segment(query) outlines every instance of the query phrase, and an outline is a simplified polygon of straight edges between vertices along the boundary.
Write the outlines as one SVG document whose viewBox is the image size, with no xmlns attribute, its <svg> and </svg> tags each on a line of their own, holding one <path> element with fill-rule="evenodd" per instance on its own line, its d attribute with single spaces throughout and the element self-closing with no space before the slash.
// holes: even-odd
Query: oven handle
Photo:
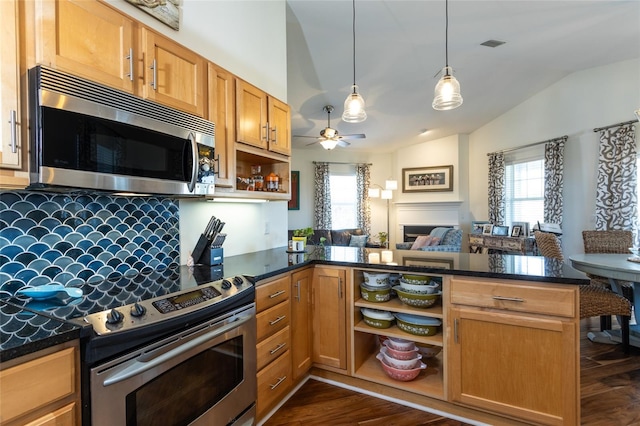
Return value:
<svg viewBox="0 0 640 426">
<path fill-rule="evenodd" d="M 103 386 L 109 386 L 130 378 L 159 365 L 192 349 L 229 331 L 251 320 L 255 316 L 251 315 L 237 316 L 231 322 L 213 330 L 203 335 L 196 337 L 173 349 L 147 361 L 142 361 L 136 360 L 126 367 L 107 378 L 103 382 Z"/>
</svg>

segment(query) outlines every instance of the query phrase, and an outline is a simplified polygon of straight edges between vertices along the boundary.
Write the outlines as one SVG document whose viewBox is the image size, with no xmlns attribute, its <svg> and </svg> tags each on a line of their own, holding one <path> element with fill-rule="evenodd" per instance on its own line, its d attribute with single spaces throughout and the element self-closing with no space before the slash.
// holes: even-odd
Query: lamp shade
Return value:
<svg viewBox="0 0 640 426">
<path fill-rule="evenodd" d="M 353 84 L 352 88 L 352 92 L 347 97 L 344 104 L 344 111 L 342 117 L 343 121 L 351 123 L 356 123 L 361 122 L 366 120 L 367 116 L 365 109 L 365 103 L 363 98 L 358 92 L 358 86 Z"/>
<path fill-rule="evenodd" d="M 386 189 L 381 191 L 381 198 L 384 199 L 392 199 L 392 191 L 390 190 L 386 190 Z"/>
<path fill-rule="evenodd" d="M 369 188 L 368 191 L 368 196 L 371 198 L 379 198 L 380 196 L 380 189 L 378 188 Z"/>
<path fill-rule="evenodd" d="M 326 150 L 330 150 L 334 149 L 337 145 L 338 144 L 338 140 L 336 139 L 324 139 L 326 140 L 322 140 L 320 143 Z"/>
<path fill-rule="evenodd" d="M 398 182 L 395 180 L 386 180 L 385 183 L 385 189 L 390 190 L 397 190 L 398 188 Z"/>
<path fill-rule="evenodd" d="M 437 110 L 450 110 L 458 107 L 463 104 L 463 99 L 460 93 L 460 85 L 456 78 L 452 74 L 452 68 L 447 66 L 443 70 L 443 76 L 436 85 L 434 93 L 434 99 L 432 105 L 433 108 Z"/>
</svg>

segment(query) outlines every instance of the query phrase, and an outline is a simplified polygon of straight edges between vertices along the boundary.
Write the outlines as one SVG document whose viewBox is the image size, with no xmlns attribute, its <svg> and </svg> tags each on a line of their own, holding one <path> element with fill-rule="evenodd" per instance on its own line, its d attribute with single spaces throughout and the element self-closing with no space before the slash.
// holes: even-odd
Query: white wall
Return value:
<svg viewBox="0 0 640 426">
<path fill-rule="evenodd" d="M 286 0 L 254 1 L 200 0 L 182 0 L 180 28 L 177 32 L 124 0 L 106 0 L 113 6 L 134 18 L 283 101 L 287 102 Z M 180 228 L 181 264 L 185 263 L 212 214 L 228 224 L 223 228 L 228 237 L 224 244 L 225 256 L 261 250 L 286 245 L 287 235 L 287 202 L 271 202 L 260 204 L 224 204 L 199 201 L 180 201 Z M 265 235 L 265 226 L 269 227 L 269 233 Z"/>
<path fill-rule="evenodd" d="M 486 153 L 568 135 L 565 151 L 564 213 L 563 224 L 563 251 L 567 256 L 583 252 L 581 231 L 594 228 L 595 187 L 599 133 L 593 132 L 595 128 L 635 119 L 633 111 L 640 106 L 640 60 L 636 59 L 574 73 L 554 84 L 471 134 L 469 140 L 469 201 L 472 220 L 486 220 L 488 213 L 487 190 L 488 171 Z M 635 125 L 638 133 L 640 125 Z"/>
</svg>

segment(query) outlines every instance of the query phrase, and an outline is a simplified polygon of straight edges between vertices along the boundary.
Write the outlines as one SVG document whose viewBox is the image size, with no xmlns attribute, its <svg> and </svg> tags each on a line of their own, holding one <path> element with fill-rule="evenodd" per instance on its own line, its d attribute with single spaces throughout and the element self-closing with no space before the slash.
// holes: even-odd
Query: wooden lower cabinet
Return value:
<svg viewBox="0 0 640 426">
<path fill-rule="evenodd" d="M 539 424 L 558 425 L 579 424 L 580 414 L 579 387 L 579 325 L 575 313 L 578 295 L 576 286 L 526 283 L 500 282 L 478 279 L 455 279 L 451 279 L 451 303 L 449 319 L 453 332 L 449 335 L 449 369 L 450 399 L 454 402 Z"/>
<path fill-rule="evenodd" d="M 258 393 L 257 408 L 257 419 L 260 420 L 283 398 L 291 388 L 292 384 L 291 371 L 291 355 L 288 349 L 284 354 L 264 368 L 258 371 L 257 378 Z"/>
<path fill-rule="evenodd" d="M 292 374 L 294 381 L 305 375 L 311 367 L 312 351 L 311 292 L 311 286 L 313 274 L 313 269 L 307 269 L 296 272 L 291 275 L 291 322 L 292 360 Z"/>
<path fill-rule="evenodd" d="M 345 269 L 326 266 L 316 266 L 313 273 L 312 292 L 313 355 L 312 360 L 316 364 L 341 370 L 347 370 L 347 326 L 346 317 L 348 284 L 346 280 L 347 273 Z"/>
<path fill-rule="evenodd" d="M 57 346 L 25 357 L 24 361 L 19 358 L 3 364 L 0 373 L 0 425 L 45 425 L 70 426 L 79 424 L 79 349 L 77 343 Z"/>
</svg>

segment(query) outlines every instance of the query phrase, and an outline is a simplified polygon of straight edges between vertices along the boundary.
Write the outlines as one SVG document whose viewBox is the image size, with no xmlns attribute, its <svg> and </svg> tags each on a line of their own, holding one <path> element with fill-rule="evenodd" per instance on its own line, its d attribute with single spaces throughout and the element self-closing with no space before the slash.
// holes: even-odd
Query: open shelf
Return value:
<svg viewBox="0 0 640 426">
<path fill-rule="evenodd" d="M 368 325 L 363 321 L 359 321 L 354 327 L 355 331 L 378 335 L 395 337 L 431 345 L 443 346 L 443 340 L 442 331 L 432 336 L 419 336 L 408 333 L 400 329 L 395 325 L 384 329 L 372 327 Z"/>
<path fill-rule="evenodd" d="M 392 379 L 387 376 L 376 357 L 377 351 L 365 359 L 363 363 L 355 370 L 354 376 L 392 387 L 443 400 L 445 399 L 443 383 L 443 376 L 442 353 L 435 357 L 429 358 L 424 358 L 422 361 L 428 366 L 414 380 L 405 382 Z"/>
<path fill-rule="evenodd" d="M 443 312 L 441 299 L 432 306 L 427 308 L 417 308 L 409 306 L 401 302 L 399 298 L 392 297 L 388 302 L 370 302 L 360 298 L 355 301 L 355 306 L 359 307 L 403 313 L 419 315 L 443 319 Z"/>
</svg>

